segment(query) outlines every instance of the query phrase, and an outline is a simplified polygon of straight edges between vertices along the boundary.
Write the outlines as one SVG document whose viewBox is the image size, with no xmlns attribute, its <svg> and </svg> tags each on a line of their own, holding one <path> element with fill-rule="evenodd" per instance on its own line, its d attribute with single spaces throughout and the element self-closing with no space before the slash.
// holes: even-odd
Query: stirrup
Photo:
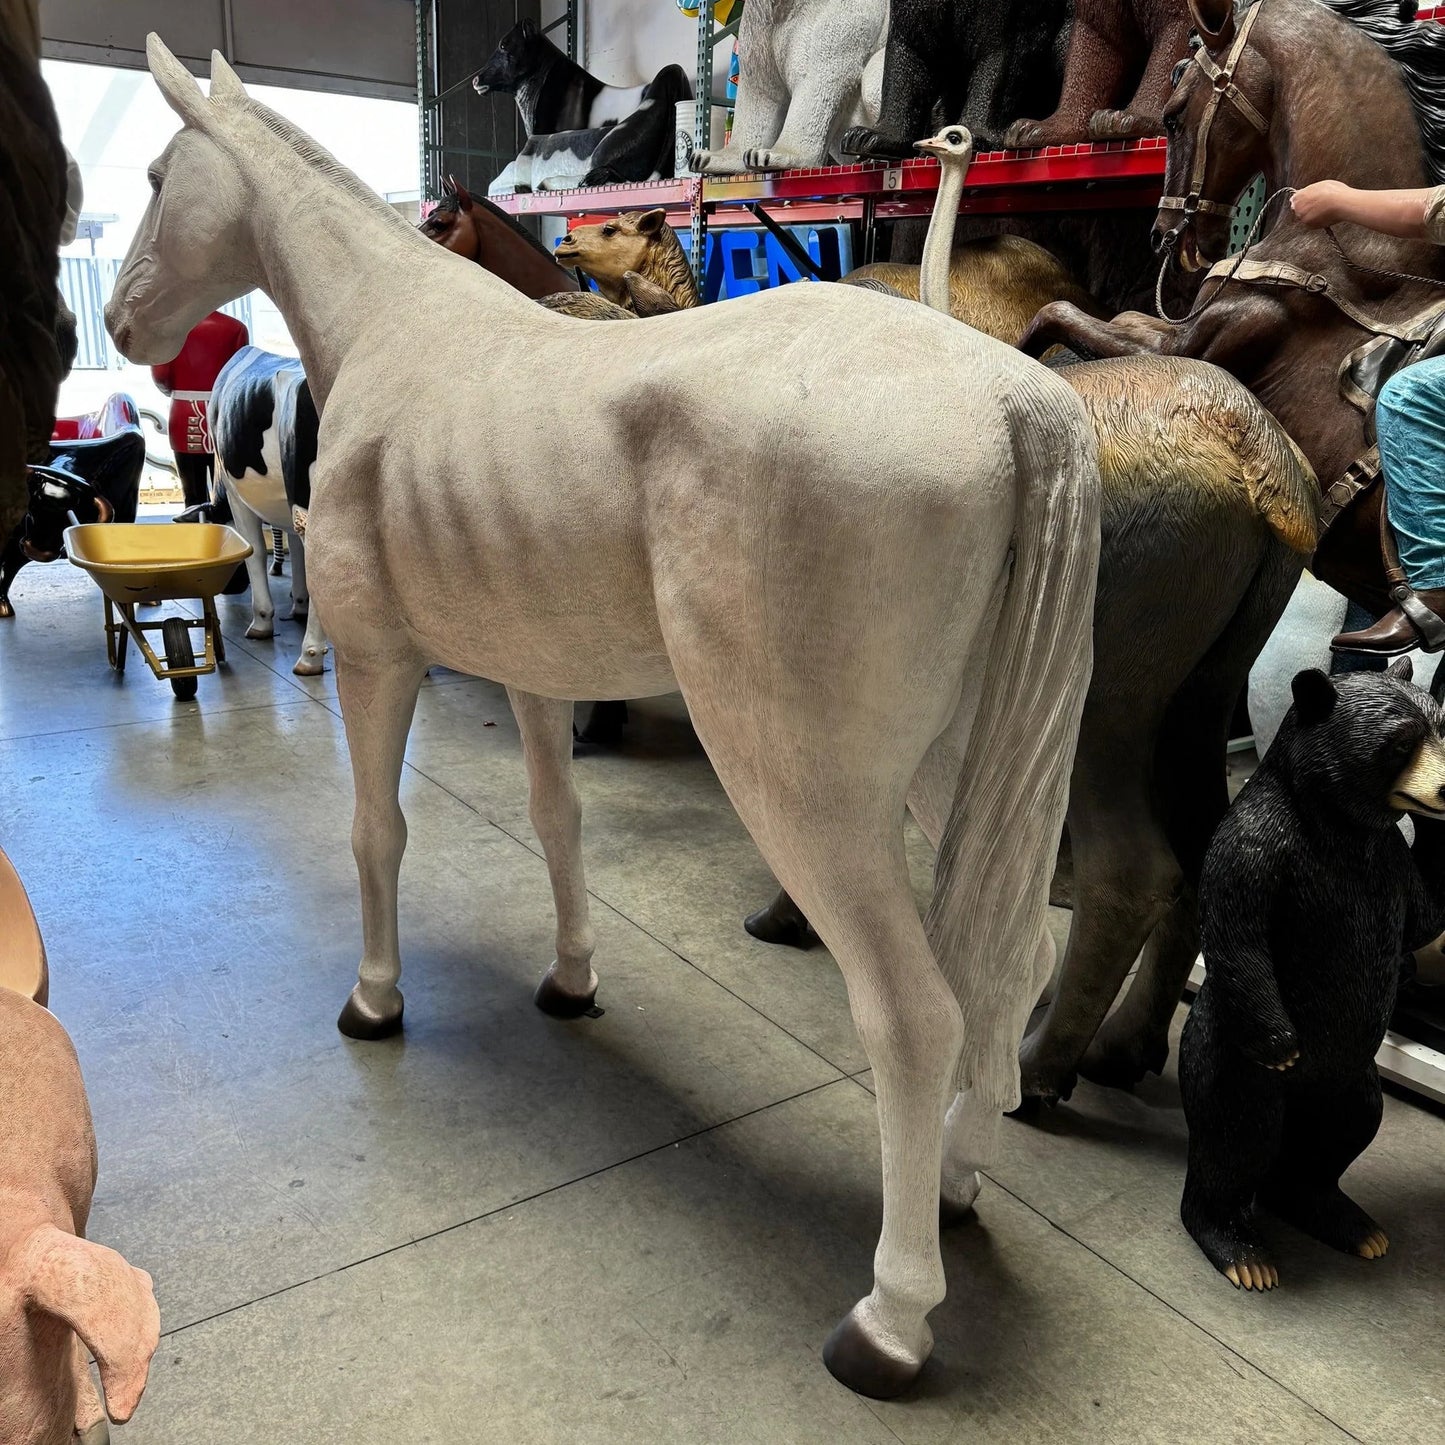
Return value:
<svg viewBox="0 0 1445 1445">
<path fill-rule="evenodd" d="M 1413 626 L 1422 640 L 1422 650 L 1432 653 L 1445 650 L 1445 622 L 1423 603 L 1405 577 L 1393 529 L 1388 516 L 1388 479 L 1386 479 L 1385 493 L 1380 502 L 1380 539 L 1386 576 L 1390 590 L 1389 595 Z"/>
<path fill-rule="evenodd" d="M 1412 589 L 1402 584 L 1392 589 L 1391 597 L 1404 613 L 1422 639 L 1422 650 L 1431 653 L 1445 650 L 1445 622 L 1431 609 L 1423 603 Z"/>
</svg>

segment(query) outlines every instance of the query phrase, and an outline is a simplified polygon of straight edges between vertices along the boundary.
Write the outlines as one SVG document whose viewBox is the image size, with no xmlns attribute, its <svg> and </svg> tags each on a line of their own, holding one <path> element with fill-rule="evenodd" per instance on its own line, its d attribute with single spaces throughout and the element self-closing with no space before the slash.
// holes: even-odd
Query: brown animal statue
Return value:
<svg viewBox="0 0 1445 1445">
<path fill-rule="evenodd" d="M 1172 70 L 1187 52 L 1191 20 L 1184 0 L 1076 0 L 1060 100 L 1055 112 L 1043 120 L 1021 119 L 1011 125 L 1005 135 L 1006 146 L 1021 148 L 1162 134 L 1162 113 L 1172 91 Z"/>
<path fill-rule="evenodd" d="M 421 233 L 448 250 L 483 267 L 534 299 L 554 293 L 577 292 L 580 288 L 575 276 L 558 265 L 546 247 L 513 218 L 485 198 L 475 198 L 453 177 L 448 177 L 443 186 L 443 198 L 417 226 Z"/>
<path fill-rule="evenodd" d="M 47 979 L 43 944 L 23 888 L 0 852 L 0 1322 L 0 1440 L 6 1445 L 100 1445 L 109 1439 L 107 1420 L 128 1421 L 140 1400 L 159 1335 L 159 1317 L 149 1274 L 131 1267 L 118 1253 L 83 1238 L 96 1178 L 96 1151 L 89 1107 L 73 1045 L 56 1019 L 34 999 L 44 996 Z M 103 1406 L 89 1374 L 87 1349 L 98 1361 L 106 1398 Z"/>
<path fill-rule="evenodd" d="M 636 272 L 626 272 L 621 281 L 629 299 L 628 306 L 619 305 L 596 292 L 559 293 L 539 298 L 541 304 L 551 310 L 586 320 L 627 320 L 667 314 L 682 309 L 671 293 Z"/>
<path fill-rule="evenodd" d="M 1343 226 L 1337 238 L 1300 225 L 1283 206 L 1247 256 L 1226 261 L 1232 206 L 1256 173 L 1264 173 L 1267 194 L 1327 178 L 1368 189 L 1418 189 L 1445 181 L 1445 26 L 1404 22 L 1397 0 L 1263 0 L 1237 17 L 1230 0 L 1188 0 L 1203 45 L 1182 70 L 1165 115 L 1171 141 L 1155 242 L 1190 272 L 1220 262 L 1187 315 L 1175 322 L 1129 311 L 1108 322 L 1084 316 L 1065 302 L 1046 306 L 1020 344 L 1033 355 L 1061 343 L 1082 356 L 1175 355 L 1211 361 L 1229 370 L 1253 391 L 1310 458 L 1320 487 L 1323 533 L 1313 560 L 1313 573 L 1377 615 L 1393 607 L 1379 543 L 1381 486 L 1371 484 L 1369 409 L 1348 391 L 1350 359 L 1388 335 L 1419 336 L 1445 292 L 1445 249 Z M 1234 69 L 1223 105 L 1210 72 Z"/>
<path fill-rule="evenodd" d="M 951 316 L 1011 345 L 1016 345 L 1039 310 L 1054 300 L 1066 300 L 1089 314 L 1102 314 L 1095 302 L 1053 254 L 1021 236 L 999 235 L 967 242 L 954 249 L 950 258 L 948 288 Z M 845 284 L 879 283 L 908 300 L 920 300 L 920 265 L 888 262 L 859 266 L 842 278 Z"/>
<path fill-rule="evenodd" d="M 62 229 L 66 216 L 66 158 L 52 99 L 40 71 L 39 0 L 0 0 L 0 164 L 5 178 L 0 216 L 0 253 L 6 258 L 0 270 L 0 539 L 9 536 L 30 506 L 26 463 L 47 463 L 59 387 L 69 365 L 61 327 L 63 309 L 58 288 Z"/>
<path fill-rule="evenodd" d="M 603 223 L 574 228 L 559 242 L 554 254 L 560 263 L 576 267 L 596 281 L 603 297 L 629 310 L 636 309 L 624 277 L 631 271 L 664 290 L 682 309 L 698 306 L 700 299 L 687 258 L 662 208 L 641 212 L 625 212 Z"/>
</svg>

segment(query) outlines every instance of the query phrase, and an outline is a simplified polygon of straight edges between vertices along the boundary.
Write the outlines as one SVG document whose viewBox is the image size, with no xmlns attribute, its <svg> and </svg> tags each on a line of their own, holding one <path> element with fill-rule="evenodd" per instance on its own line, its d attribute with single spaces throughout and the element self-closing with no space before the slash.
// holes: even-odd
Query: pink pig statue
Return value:
<svg viewBox="0 0 1445 1445">
<path fill-rule="evenodd" d="M 96 1150 L 89 1108 L 75 1051 L 64 1029 L 47 1010 L 23 994 L 0 985 L 0 1441 L 7 1445 L 69 1445 L 74 1437 L 90 1445 L 108 1440 L 107 1417 L 120 1423 L 131 1418 L 146 1385 L 150 1361 L 159 1341 L 159 1314 L 148 1273 L 130 1266 L 117 1252 L 83 1238 L 96 1178 Z M 88 1370 L 87 1347 L 99 1365 L 106 1400 L 103 1408 Z"/>
</svg>

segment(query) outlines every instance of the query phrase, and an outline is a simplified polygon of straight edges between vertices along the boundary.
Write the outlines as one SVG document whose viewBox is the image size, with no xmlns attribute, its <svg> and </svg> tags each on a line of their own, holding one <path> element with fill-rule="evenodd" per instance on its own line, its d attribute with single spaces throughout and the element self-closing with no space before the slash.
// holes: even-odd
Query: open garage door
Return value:
<svg viewBox="0 0 1445 1445">
<path fill-rule="evenodd" d="M 153 29 L 196 73 L 208 74 L 211 50 L 220 49 L 245 81 L 414 102 L 417 91 L 417 12 L 414 0 L 169 0 L 44 0 L 41 10 L 45 57 L 144 69 L 145 34 Z"/>
</svg>

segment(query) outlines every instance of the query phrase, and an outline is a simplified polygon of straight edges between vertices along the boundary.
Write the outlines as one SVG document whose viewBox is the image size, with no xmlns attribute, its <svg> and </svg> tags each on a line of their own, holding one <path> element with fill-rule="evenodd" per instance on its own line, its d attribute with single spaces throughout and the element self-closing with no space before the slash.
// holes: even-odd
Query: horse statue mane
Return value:
<svg viewBox="0 0 1445 1445">
<path fill-rule="evenodd" d="M 1318 0 L 1323 5 L 1359 29 L 1382 48 L 1398 66 L 1404 79 L 1420 130 L 1428 171 L 1434 183 L 1445 184 L 1445 24 L 1416 21 L 1416 0 Z"/>
</svg>

